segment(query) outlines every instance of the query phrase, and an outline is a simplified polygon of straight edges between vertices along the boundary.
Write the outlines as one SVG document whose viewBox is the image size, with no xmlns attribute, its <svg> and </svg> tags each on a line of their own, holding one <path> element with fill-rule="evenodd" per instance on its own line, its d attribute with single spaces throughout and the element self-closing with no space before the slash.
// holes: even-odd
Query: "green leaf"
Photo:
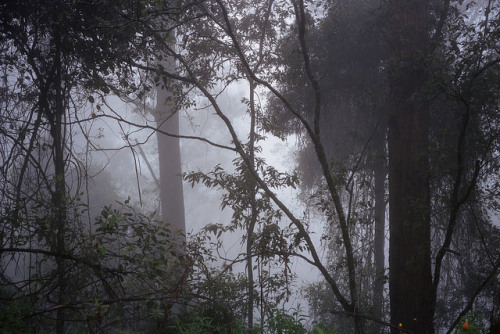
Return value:
<svg viewBox="0 0 500 334">
<path fill-rule="evenodd" d="M 99 252 L 103 255 L 104 255 L 109 251 L 101 244 L 99 244 L 98 247 Z"/>
</svg>

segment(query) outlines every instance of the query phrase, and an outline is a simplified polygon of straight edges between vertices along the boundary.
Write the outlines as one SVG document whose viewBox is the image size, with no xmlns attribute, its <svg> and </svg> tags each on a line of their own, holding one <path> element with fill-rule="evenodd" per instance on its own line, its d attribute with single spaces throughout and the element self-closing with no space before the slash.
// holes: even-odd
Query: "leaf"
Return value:
<svg viewBox="0 0 500 334">
<path fill-rule="evenodd" d="M 104 255 L 109 251 L 101 244 L 99 244 L 98 247 L 99 252 L 103 255 Z"/>
</svg>

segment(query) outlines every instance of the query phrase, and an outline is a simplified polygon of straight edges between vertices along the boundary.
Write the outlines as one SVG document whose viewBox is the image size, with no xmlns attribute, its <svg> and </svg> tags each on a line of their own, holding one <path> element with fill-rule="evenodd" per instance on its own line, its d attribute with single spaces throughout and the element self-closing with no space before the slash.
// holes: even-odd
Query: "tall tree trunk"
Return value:
<svg viewBox="0 0 500 334">
<path fill-rule="evenodd" d="M 426 81 L 426 49 L 428 45 L 428 2 L 420 0 L 393 0 L 391 3 L 390 40 L 392 59 L 389 77 L 391 92 L 389 98 L 389 130 L 388 134 L 389 152 L 389 164 L 390 248 L 389 253 L 391 322 L 415 333 L 433 333 L 433 315 L 430 307 L 432 300 L 432 286 L 430 240 L 430 196 L 428 151 L 429 119 L 429 105 L 421 95 Z M 394 334 L 399 333 L 398 329 L 392 329 Z"/>
<path fill-rule="evenodd" d="M 184 249 L 184 243 L 186 239 L 185 215 L 180 148 L 179 130 L 179 115 L 175 100 L 167 81 L 162 82 L 157 88 L 157 102 L 153 113 L 159 130 L 156 132 L 157 136 L 160 180 L 159 179 L 160 194 L 161 216 L 162 221 L 169 224 L 169 228 L 173 234 L 164 247 L 175 252 L 177 259 L 181 259 Z M 171 321 L 179 318 L 183 312 L 179 296 L 179 289 L 182 279 L 183 265 L 182 261 L 173 261 L 170 268 L 173 274 L 170 288 L 172 295 L 166 306 L 166 321 Z M 175 61 L 172 56 L 165 55 L 161 65 L 167 72 L 175 73 Z M 159 329 L 163 324 L 158 323 Z"/>
<path fill-rule="evenodd" d="M 254 280 L 252 251 L 254 238 L 254 231 L 257 221 L 258 216 L 257 201 L 257 184 L 252 176 L 249 191 L 250 200 L 251 216 L 247 226 L 247 243 L 246 247 L 247 257 L 247 275 L 248 283 L 247 287 L 248 299 L 248 306 L 247 314 L 248 330 L 249 334 L 253 332 L 254 304 L 255 304 L 254 295 Z M 256 125 L 255 94 L 255 83 L 251 78 L 249 79 L 250 97 L 250 117 L 251 121 L 249 139 L 249 156 L 251 160 L 251 168 L 255 169 L 255 157 Z M 249 177 L 251 177 L 249 172 Z"/>
<path fill-rule="evenodd" d="M 55 188 L 51 196 L 54 217 L 52 229 L 55 239 L 52 244 L 52 246 L 58 254 L 65 254 L 65 233 L 67 216 L 66 209 L 66 193 L 65 170 L 63 127 L 62 121 L 65 111 L 64 106 L 63 87 L 61 69 L 62 69 L 61 58 L 61 41 L 59 32 L 56 28 L 54 39 L 55 45 L 55 75 L 53 79 L 55 94 L 55 106 L 54 110 L 47 110 L 51 124 L 50 129 L 53 142 L 53 158 L 54 168 Z M 56 257 L 56 261 L 58 282 L 58 304 L 63 306 L 66 302 L 67 284 L 65 260 L 61 257 Z M 62 334 L 65 332 L 65 307 L 60 307 L 56 313 L 56 334 Z"/>
<path fill-rule="evenodd" d="M 385 193 L 386 163 L 385 137 L 386 131 L 386 121 L 381 129 L 377 129 L 375 140 L 375 148 L 376 154 L 374 163 L 375 185 L 375 225 L 374 248 L 375 279 L 374 284 L 374 295 L 373 306 L 375 319 L 382 320 L 383 314 L 383 298 L 385 279 L 385 212 L 386 208 Z M 382 325 L 377 325 L 377 332 L 381 333 L 383 329 Z"/>
<path fill-rule="evenodd" d="M 183 193 L 181 159 L 179 138 L 165 135 L 160 132 L 165 132 L 174 136 L 179 136 L 179 114 L 175 104 L 173 95 L 165 85 L 161 84 L 157 89 L 157 102 L 154 113 L 155 120 L 157 124 L 157 128 L 161 131 L 157 133 L 158 150 L 159 156 L 161 217 L 165 221 L 169 223 L 173 232 L 181 232 L 183 236 L 178 236 L 177 241 L 183 241 L 186 231 L 185 222 L 184 199 Z M 167 60 L 162 63 L 166 71 L 175 72 L 175 60 L 167 56 Z"/>
<path fill-rule="evenodd" d="M 55 125 L 51 126 L 54 128 L 53 135 L 54 154 L 55 174 L 55 189 L 52 195 L 52 202 L 54 213 L 53 212 L 54 219 L 52 231 L 55 235 L 54 246 L 57 254 L 65 254 L 65 248 L 66 212 L 66 185 L 64 171 L 64 155 L 62 135 L 61 115 L 56 115 L 57 120 Z M 67 282 L 65 260 L 61 257 L 56 257 L 57 272 L 59 288 L 58 295 L 58 305 L 64 305 L 66 301 Z M 65 321 L 65 308 L 62 307 L 57 310 L 56 323 L 56 332 L 60 334 L 64 333 Z"/>
</svg>

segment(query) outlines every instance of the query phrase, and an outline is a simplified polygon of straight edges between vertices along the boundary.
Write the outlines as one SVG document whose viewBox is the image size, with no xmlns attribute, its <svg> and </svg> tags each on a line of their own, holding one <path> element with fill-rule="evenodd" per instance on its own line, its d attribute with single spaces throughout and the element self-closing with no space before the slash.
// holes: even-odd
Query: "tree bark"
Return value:
<svg viewBox="0 0 500 334">
<path fill-rule="evenodd" d="M 51 246 L 53 247 L 58 254 L 65 254 L 65 235 L 67 215 L 66 210 L 66 193 L 65 170 L 63 127 L 62 120 L 65 113 L 63 91 L 61 53 L 61 38 L 57 27 L 54 34 L 55 54 L 54 64 L 55 70 L 55 74 L 53 80 L 55 95 L 55 105 L 53 110 L 46 110 L 50 123 L 50 130 L 53 142 L 53 156 L 55 185 L 51 195 L 53 215 L 54 219 L 52 229 L 55 238 Z M 66 268 L 66 264 L 63 258 L 57 257 L 56 260 L 58 283 L 58 304 L 63 306 L 66 302 L 67 285 Z M 65 333 L 65 308 L 59 308 L 56 313 L 56 333 L 61 334 Z"/>
<path fill-rule="evenodd" d="M 385 167 L 386 152 L 385 147 L 386 121 L 381 129 L 377 129 L 375 140 L 375 146 L 376 154 L 374 164 L 375 190 L 375 224 L 374 247 L 374 259 L 375 271 L 374 292 L 373 309 L 375 318 L 381 321 L 383 316 L 384 285 L 385 283 L 385 212 L 386 208 L 385 191 L 386 165 Z M 377 324 L 376 326 L 378 334 L 383 332 L 383 325 Z"/>
<path fill-rule="evenodd" d="M 161 216 L 162 221 L 168 224 L 172 235 L 166 242 L 165 248 L 173 252 L 177 259 L 181 259 L 184 252 L 184 244 L 186 240 L 185 214 L 182 178 L 182 172 L 180 146 L 179 131 L 179 114 L 172 91 L 172 87 L 168 87 L 168 82 L 161 81 L 157 89 L 157 102 L 153 113 L 159 130 L 156 132 L 158 147 L 159 169 L 160 181 L 159 179 L 160 194 Z M 181 270 L 183 266 L 182 262 L 175 262 L 170 269 L 173 273 L 172 290 L 174 295 L 168 303 L 166 315 L 167 319 L 171 321 L 180 318 L 183 312 L 181 303 L 175 300 L 178 287 L 182 279 Z M 175 61 L 172 56 L 165 55 L 161 65 L 167 72 L 175 73 Z"/>
<path fill-rule="evenodd" d="M 389 79 L 391 91 L 389 98 L 389 129 L 388 133 L 389 155 L 389 202 L 390 248 L 389 252 L 391 323 L 397 325 L 402 324 L 403 331 L 406 329 L 414 333 L 433 333 L 433 315 L 430 306 L 432 302 L 432 285 L 430 239 L 430 196 L 428 148 L 429 140 L 429 105 L 422 93 L 427 78 L 426 71 L 426 49 L 429 43 L 428 15 L 429 7 L 427 1 L 413 0 L 392 0 L 391 5 L 390 36 L 389 40 L 392 57 Z M 401 333 L 398 329 L 392 328 L 392 334 Z"/>
<path fill-rule="evenodd" d="M 183 194 L 180 143 L 180 139 L 157 132 L 160 176 L 160 192 L 161 214 L 162 219 L 170 224 L 171 229 L 173 233 L 182 233 L 182 236 L 178 236 L 177 240 L 181 241 L 185 240 L 186 229 L 185 224 L 184 195 Z M 176 108 L 173 95 L 164 84 L 157 86 L 157 102 L 154 113 L 155 120 L 157 123 L 157 128 L 163 132 L 176 136 L 179 136 L 179 115 Z M 167 71 L 172 72 L 175 70 L 175 64 L 172 58 L 168 57 L 166 61 L 162 64 Z"/>
<path fill-rule="evenodd" d="M 257 183 L 251 178 L 251 188 L 249 192 L 250 200 L 251 216 L 247 228 L 247 243 L 246 247 L 247 257 L 247 277 L 248 281 L 247 285 L 248 301 L 247 319 L 248 325 L 248 333 L 253 333 L 254 303 L 255 305 L 254 295 L 254 287 L 253 262 L 252 252 L 254 237 L 254 230 L 257 222 L 258 212 L 256 200 L 257 190 Z M 251 168 L 255 170 L 255 140 L 256 114 L 254 97 L 255 95 L 255 85 L 253 80 L 249 77 L 250 99 L 250 115 L 251 121 L 249 139 L 249 155 L 251 162 Z"/>
</svg>

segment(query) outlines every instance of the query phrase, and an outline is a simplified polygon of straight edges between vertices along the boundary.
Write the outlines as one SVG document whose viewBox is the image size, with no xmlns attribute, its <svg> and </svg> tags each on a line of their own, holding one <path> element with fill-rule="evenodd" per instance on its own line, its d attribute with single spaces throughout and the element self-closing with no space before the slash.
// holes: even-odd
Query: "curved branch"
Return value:
<svg viewBox="0 0 500 334">
<path fill-rule="evenodd" d="M 299 31 L 299 37 L 306 73 L 311 84 L 315 94 L 314 109 L 314 131 L 311 137 L 317 156 L 322 168 L 323 175 L 327 183 L 330 195 L 332 199 L 339 219 L 339 223 L 346 253 L 349 287 L 352 304 L 357 309 L 356 275 L 353 246 L 349 234 L 348 223 L 335 182 L 330 171 L 330 167 L 328 161 L 321 139 L 320 129 L 321 113 L 321 91 L 318 80 L 312 72 L 308 50 L 305 37 L 306 31 L 305 13 L 303 0 L 298 0 L 298 5 L 293 1 L 296 13 L 297 23 Z"/>
<path fill-rule="evenodd" d="M 307 244 L 315 265 L 320 271 L 332 289 L 336 297 L 346 311 L 354 311 L 355 307 L 342 294 L 335 280 L 322 263 L 314 245 L 304 225 L 277 196 L 260 176 L 253 166 L 251 158 L 246 152 L 230 120 L 222 111 L 215 98 L 201 82 L 197 80 L 186 60 L 172 49 L 167 43 L 163 42 L 163 49 L 176 58 L 188 75 L 183 76 L 167 72 L 161 69 L 146 66 L 132 61 L 131 64 L 141 69 L 148 70 L 175 80 L 195 86 L 205 97 L 209 101 L 218 117 L 224 122 L 235 146 L 233 150 L 238 153 L 259 185 L 299 231 L 300 236 L 304 239 Z M 315 140 L 316 136 L 315 132 L 308 123 L 282 94 L 268 82 L 258 77 L 251 68 L 243 52 L 232 28 L 227 10 L 221 0 L 216 0 L 220 6 L 226 26 L 225 30 L 231 40 L 241 63 L 251 79 L 267 88 L 284 103 L 289 110 L 303 125 L 307 132 L 313 140 L 321 161 L 335 205 L 339 212 L 344 239 L 349 241 L 347 226 L 341 204 L 340 197 L 336 191 L 334 181 L 330 174 L 326 156 L 319 140 Z M 353 261 L 349 261 L 351 299 L 356 301 L 356 294 L 351 291 L 355 288 L 354 271 Z M 348 241 L 346 246 L 348 254 L 352 254 L 352 247 Z"/>
<path fill-rule="evenodd" d="M 77 120 L 79 121 L 64 123 L 67 124 L 72 124 L 84 121 L 90 121 L 97 118 L 108 118 L 139 128 L 144 129 L 148 129 L 162 134 L 167 136 L 181 139 L 196 140 L 204 142 L 212 146 L 231 151 L 236 152 L 236 148 L 225 145 L 216 143 L 209 140 L 203 137 L 196 136 L 178 135 L 166 132 L 154 126 L 146 124 L 140 124 L 124 119 L 120 117 L 106 114 L 96 115 L 94 117 L 83 119 Z"/>
</svg>

